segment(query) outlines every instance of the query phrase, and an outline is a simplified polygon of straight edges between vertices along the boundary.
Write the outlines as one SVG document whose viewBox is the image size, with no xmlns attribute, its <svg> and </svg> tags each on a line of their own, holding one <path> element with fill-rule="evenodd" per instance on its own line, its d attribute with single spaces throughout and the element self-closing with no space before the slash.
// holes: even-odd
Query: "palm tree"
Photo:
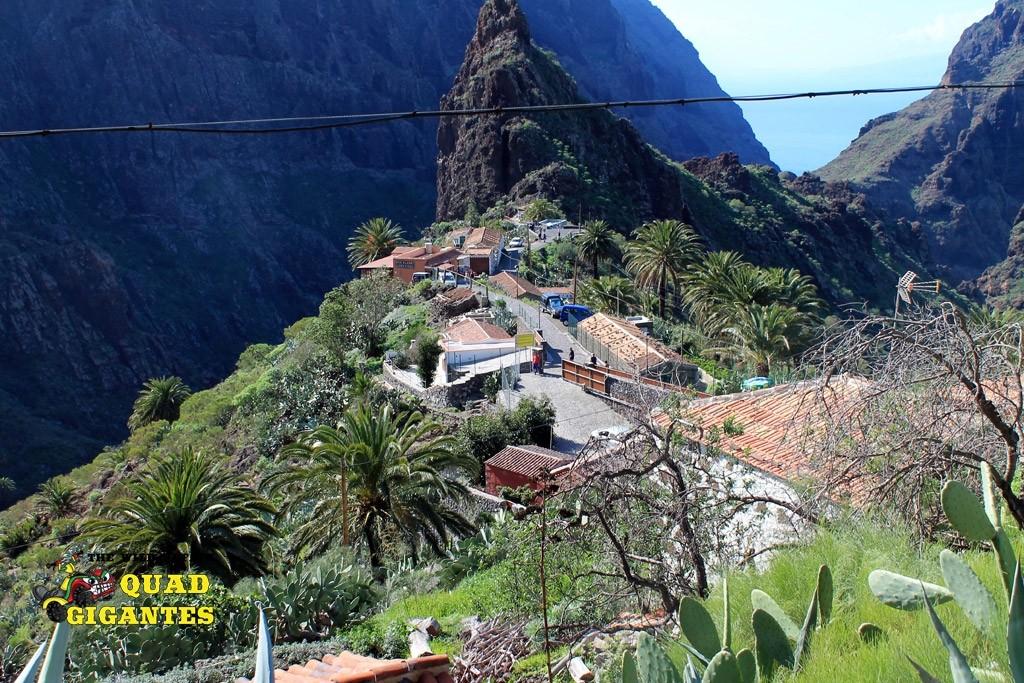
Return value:
<svg viewBox="0 0 1024 683">
<path fill-rule="evenodd" d="M 626 253 L 628 270 L 637 276 L 638 285 L 657 288 L 659 303 L 659 316 L 664 318 L 668 287 L 670 283 L 678 290 L 679 281 L 686 269 L 695 262 L 702 251 L 699 238 L 692 228 L 679 221 L 669 220 L 662 220 L 646 224 L 640 228 L 634 241 L 627 246 Z"/>
<path fill-rule="evenodd" d="M 76 494 L 75 486 L 67 478 L 56 477 L 43 483 L 39 487 L 39 499 L 37 503 L 37 508 L 54 518 L 65 517 L 73 511 Z"/>
<path fill-rule="evenodd" d="M 792 355 L 794 345 L 800 334 L 800 314 L 789 306 L 774 303 L 766 306 L 754 304 L 739 309 L 733 324 L 724 330 L 724 336 L 729 340 L 727 348 L 718 350 L 732 354 L 755 367 L 757 376 L 767 376 L 776 363 L 788 360 Z"/>
<path fill-rule="evenodd" d="M 615 239 L 616 233 L 605 221 L 599 220 L 585 222 L 582 231 L 576 239 L 580 258 L 587 260 L 591 263 L 593 278 L 598 278 L 599 274 L 598 266 L 601 260 L 615 255 L 617 248 Z"/>
<path fill-rule="evenodd" d="M 603 276 L 582 284 L 583 286 L 584 301 L 600 311 L 614 313 L 618 315 L 627 315 L 641 307 L 640 299 L 632 282 L 626 278 L 618 276 Z"/>
<path fill-rule="evenodd" d="M 126 483 L 123 492 L 106 505 L 98 516 L 83 523 L 83 540 L 105 549 L 115 549 L 126 556 L 123 570 L 147 569 L 156 564 L 172 572 L 203 570 L 231 584 L 240 577 L 263 575 L 269 568 L 264 544 L 278 533 L 269 520 L 277 511 L 268 500 L 243 483 L 239 475 L 209 456 L 186 448 L 172 456 L 160 460 L 154 469 Z M 139 560 L 143 556 L 155 558 L 149 562 Z"/>
<path fill-rule="evenodd" d="M 148 380 L 145 384 L 134 404 L 132 413 L 128 421 L 129 430 L 134 431 L 144 426 L 160 420 L 175 421 L 180 417 L 180 407 L 191 394 L 191 389 L 178 377 L 163 377 Z"/>
<path fill-rule="evenodd" d="M 763 279 L 759 271 L 744 260 L 738 253 L 729 251 L 710 252 L 684 279 L 685 288 L 683 302 L 693 319 L 699 326 L 704 334 L 712 338 L 718 336 L 724 328 L 729 325 L 736 308 L 753 302 L 763 287 Z"/>
<path fill-rule="evenodd" d="M 395 247 L 403 242 L 403 234 L 401 226 L 381 217 L 377 217 L 369 220 L 360 225 L 349 240 L 348 245 L 349 263 L 353 269 L 387 255 L 393 251 Z"/>
<path fill-rule="evenodd" d="M 451 535 L 463 536 L 473 532 L 473 525 L 450 505 L 469 493 L 458 475 L 473 476 L 479 466 L 474 458 L 456 453 L 452 436 L 438 436 L 439 425 L 417 412 L 396 415 L 388 405 L 379 412 L 364 404 L 347 411 L 337 429 L 324 425 L 301 435 L 298 441 L 281 452 L 281 468 L 271 474 L 266 483 L 271 491 L 285 495 L 282 513 L 302 519 L 293 537 L 296 549 L 322 550 L 354 530 L 365 542 L 371 566 L 378 571 L 384 563 L 383 538 L 394 534 L 407 542 L 416 561 L 423 542 L 440 555 Z"/>
</svg>

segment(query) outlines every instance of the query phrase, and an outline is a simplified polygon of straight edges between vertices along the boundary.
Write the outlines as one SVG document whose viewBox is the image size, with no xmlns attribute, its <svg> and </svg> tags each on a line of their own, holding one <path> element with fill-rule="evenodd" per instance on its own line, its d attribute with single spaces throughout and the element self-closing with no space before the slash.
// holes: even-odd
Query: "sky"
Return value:
<svg viewBox="0 0 1024 683">
<path fill-rule="evenodd" d="M 740 95 L 819 90 L 938 84 L 946 68 L 948 56 L 965 28 L 992 12 L 995 0 L 715 0 L 653 0 L 698 50 L 703 63 L 715 74 L 726 93 Z M 843 150 L 869 119 L 902 108 L 921 95 L 876 95 L 769 103 L 742 104 L 746 118 L 781 169 L 799 172 L 819 168 Z"/>
</svg>

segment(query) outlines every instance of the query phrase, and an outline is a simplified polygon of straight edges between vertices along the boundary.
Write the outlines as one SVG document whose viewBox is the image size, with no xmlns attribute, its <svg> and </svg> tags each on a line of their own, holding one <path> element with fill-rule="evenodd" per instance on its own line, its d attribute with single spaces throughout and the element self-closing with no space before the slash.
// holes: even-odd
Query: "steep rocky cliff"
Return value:
<svg viewBox="0 0 1024 683">
<path fill-rule="evenodd" d="M 970 293 L 999 309 L 1015 309 L 1024 310 L 1024 208 L 1015 220 L 1010 236 L 1007 257 L 1002 261 L 986 270 L 968 289 Z"/>
<path fill-rule="evenodd" d="M 1000 90 L 937 91 L 903 110 L 869 122 L 846 151 L 818 172 L 825 180 L 848 181 L 894 215 L 904 216 L 923 223 L 935 260 L 946 269 L 940 274 L 956 282 L 974 277 L 1005 257 L 1013 220 L 1024 201 L 1024 109 L 1024 88 Z M 943 83 L 1021 81 L 1024 76 L 1024 0 L 1000 0 L 991 15 L 966 30 L 950 57 Z"/>
<path fill-rule="evenodd" d="M 414 231 L 434 216 L 436 125 L 407 122 L 357 131 L 248 138 L 180 137 L 156 134 L 0 141 L 0 403 L 0 470 L 31 490 L 40 479 L 94 453 L 98 443 L 120 439 L 135 389 L 149 376 L 177 372 L 198 388 L 222 376 L 245 343 L 274 339 L 283 325 L 313 311 L 323 292 L 348 275 L 343 246 L 353 226 L 372 215 L 387 215 Z M 4 63 L 4 95 L 0 100 L 0 122 L 7 129 L 150 121 L 182 121 L 432 108 L 452 84 L 483 0 L 246 0 L 136 0 L 130 3 L 9 1 L 0 4 L 0 56 Z M 684 95 L 720 92 L 690 46 L 647 1 L 528 0 L 548 48 L 564 51 L 583 90 L 637 99 L 654 93 L 647 70 Z M 734 148 L 753 160 L 767 158 L 736 109 L 721 108 L 704 117 L 669 109 L 641 121 L 644 130 L 680 157 Z M 641 41 L 648 24 L 660 30 L 658 43 Z"/>
<path fill-rule="evenodd" d="M 624 225 L 635 225 L 652 217 L 680 216 L 684 209 L 678 171 L 646 144 L 629 122 L 602 110 L 477 117 L 454 117 L 441 120 L 438 131 L 438 182 L 437 217 L 444 220 L 463 216 L 470 203 L 487 207 L 506 197 L 514 201 L 540 196 L 555 198 L 572 211 L 578 206 Z M 526 17 L 516 0 L 491 0 L 482 8 L 476 30 L 452 90 L 442 99 L 442 110 L 545 105 L 583 101 L 573 81 L 554 58 L 532 42 Z"/>
<path fill-rule="evenodd" d="M 796 178 L 765 165 L 744 166 L 736 154 L 692 159 L 680 167 L 642 141 L 630 122 L 604 110 L 577 112 L 553 112 L 444 119 L 438 130 L 438 217 L 460 217 L 470 203 L 487 207 L 501 199 L 522 200 L 539 196 L 561 202 L 566 210 L 605 219 L 624 232 L 651 218 L 677 218 L 691 222 L 712 248 L 739 250 L 757 264 L 795 267 L 815 277 L 825 297 L 834 303 L 865 300 L 881 306 L 890 300 L 897 278 L 909 267 L 920 268 L 925 250 L 919 233 L 907 222 L 890 222 L 855 191 L 811 177 Z M 476 32 L 451 92 L 443 100 L 444 109 L 505 107 L 514 104 L 542 105 L 583 99 L 557 60 L 532 43 L 528 21 L 515 0 L 489 0 L 481 11 Z"/>
</svg>

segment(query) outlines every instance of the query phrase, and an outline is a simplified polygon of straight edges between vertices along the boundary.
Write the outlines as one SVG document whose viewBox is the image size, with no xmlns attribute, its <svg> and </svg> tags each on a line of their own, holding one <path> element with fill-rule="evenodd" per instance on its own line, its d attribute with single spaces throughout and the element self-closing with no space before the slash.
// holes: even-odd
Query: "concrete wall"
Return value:
<svg viewBox="0 0 1024 683">
<path fill-rule="evenodd" d="M 403 376 L 396 372 L 389 363 L 385 363 L 383 369 L 385 376 L 395 385 L 419 397 L 429 406 L 438 409 L 448 407 L 462 408 L 471 400 L 483 397 L 482 388 L 487 375 L 483 374 L 467 377 L 454 383 L 443 386 L 434 386 L 428 389 L 408 383 Z"/>
</svg>

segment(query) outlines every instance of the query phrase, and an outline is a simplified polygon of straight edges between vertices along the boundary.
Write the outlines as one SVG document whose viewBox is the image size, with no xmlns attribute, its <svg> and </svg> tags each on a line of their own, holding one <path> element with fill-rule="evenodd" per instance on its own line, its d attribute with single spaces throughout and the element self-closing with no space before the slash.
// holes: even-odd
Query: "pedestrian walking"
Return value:
<svg viewBox="0 0 1024 683">
<path fill-rule="evenodd" d="M 574 348 L 570 348 L 569 355 L 568 357 L 570 362 L 574 362 L 575 355 Z"/>
</svg>

